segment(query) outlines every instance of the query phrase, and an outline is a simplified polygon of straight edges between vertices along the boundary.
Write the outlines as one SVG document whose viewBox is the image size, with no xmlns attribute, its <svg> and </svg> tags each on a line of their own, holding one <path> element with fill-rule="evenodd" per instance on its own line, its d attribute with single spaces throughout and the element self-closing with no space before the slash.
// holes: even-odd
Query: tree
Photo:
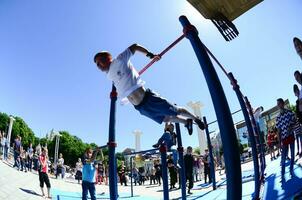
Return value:
<svg viewBox="0 0 302 200">
<path fill-rule="evenodd" d="M 9 120 L 9 116 L 5 113 L 1 113 L 0 111 L 0 131 L 7 133 L 8 129 Z"/>
<path fill-rule="evenodd" d="M 18 117 L 14 117 L 15 119 L 14 124 L 13 122 L 12 135 L 12 139 L 16 137 L 17 135 L 21 136 L 22 140 L 22 144 L 24 147 L 28 147 L 30 143 L 33 143 L 35 139 L 35 136 L 33 132 L 29 127 L 24 121 L 22 118 Z"/>
<path fill-rule="evenodd" d="M 194 148 L 193 154 L 194 153 L 198 155 L 201 155 L 200 149 L 201 148 L 198 147 Z"/>
</svg>

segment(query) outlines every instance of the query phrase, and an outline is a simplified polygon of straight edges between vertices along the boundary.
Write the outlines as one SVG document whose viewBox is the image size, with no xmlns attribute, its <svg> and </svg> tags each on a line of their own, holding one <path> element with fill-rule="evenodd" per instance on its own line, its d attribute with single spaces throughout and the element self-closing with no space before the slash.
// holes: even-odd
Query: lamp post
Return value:
<svg viewBox="0 0 302 200">
<path fill-rule="evenodd" d="M 15 120 L 12 116 L 8 117 L 10 118 L 10 122 L 9 123 L 7 135 L 8 147 L 8 153 L 9 155 L 10 147 L 11 135 L 13 124 Z"/>
<path fill-rule="evenodd" d="M 141 140 L 142 131 L 138 130 L 134 130 L 133 133 L 135 136 L 135 150 L 136 152 L 141 151 L 141 142 L 140 138 Z"/>
<path fill-rule="evenodd" d="M 203 153 L 207 147 L 206 136 L 203 130 L 202 130 L 198 128 L 197 127 L 198 138 L 200 150 L 201 153 Z M 191 101 L 186 104 L 191 108 L 192 108 L 193 111 L 195 115 L 199 116 L 201 119 L 201 109 L 203 106 L 203 104 L 199 101 L 195 102 Z"/>
</svg>

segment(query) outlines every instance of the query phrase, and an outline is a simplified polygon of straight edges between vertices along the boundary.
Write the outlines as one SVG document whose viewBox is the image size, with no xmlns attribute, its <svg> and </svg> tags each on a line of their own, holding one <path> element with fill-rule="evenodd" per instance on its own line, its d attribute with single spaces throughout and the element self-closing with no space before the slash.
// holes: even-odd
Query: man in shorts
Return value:
<svg viewBox="0 0 302 200">
<path fill-rule="evenodd" d="M 191 135 L 193 130 L 192 125 L 193 121 L 197 124 L 200 129 L 204 129 L 204 125 L 200 118 L 195 115 L 184 108 L 176 106 L 149 89 L 144 89 L 144 84 L 138 73 L 134 68 L 129 59 L 136 51 L 143 53 L 148 57 L 157 61 L 160 59 L 160 55 L 155 55 L 147 50 L 146 48 L 136 44 L 130 46 L 123 52 L 114 59 L 110 53 L 106 51 L 102 51 L 96 54 L 94 58 L 94 61 L 100 70 L 107 73 L 107 78 L 112 81 L 117 89 L 118 94 L 120 98 L 128 97 L 128 99 L 140 113 L 152 119 L 160 124 L 163 122 L 174 122 L 183 123 L 188 130 L 189 134 Z"/>
</svg>

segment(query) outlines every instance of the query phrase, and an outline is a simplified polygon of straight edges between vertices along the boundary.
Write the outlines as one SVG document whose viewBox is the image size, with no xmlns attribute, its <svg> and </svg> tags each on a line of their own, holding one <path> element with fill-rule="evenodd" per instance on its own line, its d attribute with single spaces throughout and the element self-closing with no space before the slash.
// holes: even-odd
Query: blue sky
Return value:
<svg viewBox="0 0 302 200">
<path fill-rule="evenodd" d="M 21 116 L 38 136 L 43 136 L 53 128 L 57 130 L 66 130 L 87 142 L 94 142 L 101 145 L 107 142 L 111 83 L 102 72 L 98 71 L 93 62 L 93 55 L 100 50 L 107 50 L 116 55 L 133 43 L 139 43 L 153 52 L 159 52 L 182 34 L 182 27 L 177 18 L 184 14 L 198 28 L 200 38 L 225 66 L 228 70 L 233 72 L 239 83 L 244 94 L 248 96 L 254 108 L 260 105 L 267 109 L 275 105 L 275 101 L 278 97 L 289 98 L 292 104 L 295 99 L 291 88 L 295 82 L 293 76 L 294 71 L 301 68 L 301 61 L 294 50 L 292 40 L 294 36 L 302 38 L 301 25 L 302 14 L 300 10 L 302 2 L 298 0 L 284 1 L 266 0 L 234 21 L 240 32 L 239 37 L 231 42 L 225 42 L 212 23 L 206 20 L 185 1 L 160 0 L 146 1 L 135 0 L 129 1 L 93 0 L 89 1 L 67 0 L 41 1 L 37 0 L 27 1 L 1 0 L 0 5 L 0 92 L 0 112 Z M 200 101 L 205 105 L 201 112 L 211 121 L 216 118 L 207 86 L 189 41 L 185 39 L 169 52 L 141 77 L 146 81 L 146 85 L 171 101 L 184 106 L 190 101 Z M 134 147 L 133 129 L 143 130 L 142 149 L 149 149 L 162 133 L 162 126 L 141 115 L 130 105 L 125 106 L 117 105 L 117 139 L 119 152 L 127 147 Z M 230 108 L 233 112 L 239 108 L 239 104 L 229 82 L 217 67 L 229 104 Z M 150 61 L 139 53 L 132 57 L 132 62 L 138 70 Z M 192 137 L 183 132 L 184 145 L 198 146 L 196 130 Z M 240 113 L 234 116 L 234 122 L 243 119 Z M 214 131 L 215 126 L 209 128 Z"/>
</svg>

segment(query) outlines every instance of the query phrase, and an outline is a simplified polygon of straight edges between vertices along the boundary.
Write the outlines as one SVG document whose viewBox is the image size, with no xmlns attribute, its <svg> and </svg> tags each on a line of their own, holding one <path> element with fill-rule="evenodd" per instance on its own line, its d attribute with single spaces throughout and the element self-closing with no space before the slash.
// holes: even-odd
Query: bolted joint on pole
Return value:
<svg viewBox="0 0 302 200">
<path fill-rule="evenodd" d="M 231 84 L 232 85 L 234 90 L 239 89 L 240 89 L 240 88 L 237 81 L 234 77 L 231 71 L 230 73 L 229 71 L 228 76 L 229 80 L 230 78 Z"/>
<path fill-rule="evenodd" d="M 195 26 L 192 25 L 188 20 L 186 16 L 183 15 L 179 17 L 179 20 L 183 26 L 184 27 L 183 30 L 184 35 L 188 38 L 188 35 L 191 33 L 196 33 L 194 34 L 198 35 L 198 32 Z"/>
<path fill-rule="evenodd" d="M 110 147 L 117 147 L 117 143 L 112 141 L 111 141 L 107 143 L 107 146 Z"/>
</svg>

